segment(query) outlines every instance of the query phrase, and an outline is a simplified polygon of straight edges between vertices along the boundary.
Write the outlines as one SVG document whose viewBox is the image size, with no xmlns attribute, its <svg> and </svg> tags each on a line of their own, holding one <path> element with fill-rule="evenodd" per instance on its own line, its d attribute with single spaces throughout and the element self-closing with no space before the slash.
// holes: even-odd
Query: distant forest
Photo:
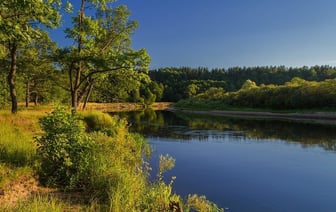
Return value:
<svg viewBox="0 0 336 212">
<path fill-rule="evenodd" d="M 313 81 L 320 82 L 328 79 L 332 79 L 336 78 L 336 67 L 326 66 L 315 66 L 309 67 L 305 66 L 292 68 L 293 67 L 277 66 L 262 66 L 260 67 L 234 67 L 226 69 L 222 68 L 210 69 L 201 67 L 197 68 L 183 67 L 178 68 L 174 67 L 168 68 L 163 68 L 152 70 L 149 73 L 151 80 L 162 86 L 163 90 L 161 101 L 165 101 L 176 102 L 180 100 L 195 96 L 204 92 L 211 88 L 221 88 L 225 92 L 231 92 L 238 91 L 248 79 L 258 86 L 273 85 L 282 85 L 290 81 L 294 78 L 299 78 L 308 81 Z"/>
</svg>

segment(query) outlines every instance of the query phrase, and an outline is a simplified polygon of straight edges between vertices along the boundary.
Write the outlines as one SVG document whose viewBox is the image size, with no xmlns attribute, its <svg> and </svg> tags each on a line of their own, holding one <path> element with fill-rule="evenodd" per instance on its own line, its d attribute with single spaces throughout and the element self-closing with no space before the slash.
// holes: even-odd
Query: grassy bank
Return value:
<svg viewBox="0 0 336 212">
<path fill-rule="evenodd" d="M 0 211 L 138 211 L 175 211 L 183 208 L 185 212 L 194 209 L 198 211 L 222 211 L 218 207 L 201 196 L 193 195 L 183 198 L 173 192 L 172 187 L 173 179 L 170 183 L 163 182 L 163 173 L 174 166 L 174 160 L 168 156 L 162 156 L 158 162 L 160 170 L 155 181 L 149 183 L 147 179 L 150 168 L 146 159 L 150 152 L 149 146 L 140 135 L 129 133 L 126 121 L 97 111 L 81 112 L 77 115 L 72 115 L 67 109 L 59 109 L 46 116 L 47 107 L 39 110 L 24 110 L 15 115 L 0 110 Z"/>
<path fill-rule="evenodd" d="M 222 102 L 224 101 L 214 99 L 214 100 L 201 99 L 197 98 L 191 98 L 189 99 L 181 100 L 172 106 L 175 107 L 173 108 L 180 109 L 200 111 L 209 111 L 216 110 L 221 111 L 254 112 L 259 112 L 284 113 L 317 113 L 319 112 L 332 113 L 336 112 L 336 108 L 323 108 L 301 109 L 285 109 L 263 108 L 245 107 L 231 106 L 224 103 Z"/>
<path fill-rule="evenodd" d="M 336 79 L 331 79 L 319 82 L 308 81 L 298 78 L 294 78 L 289 82 L 288 82 L 283 85 L 263 85 L 257 86 L 253 81 L 249 80 L 246 81 L 240 90 L 233 92 L 227 92 L 220 88 L 211 88 L 204 92 L 185 100 L 180 101 L 174 106 L 181 108 L 204 110 L 228 110 L 233 111 L 237 110 L 242 111 L 255 111 L 288 112 L 336 112 L 336 95 L 335 91 L 336 87 Z"/>
</svg>

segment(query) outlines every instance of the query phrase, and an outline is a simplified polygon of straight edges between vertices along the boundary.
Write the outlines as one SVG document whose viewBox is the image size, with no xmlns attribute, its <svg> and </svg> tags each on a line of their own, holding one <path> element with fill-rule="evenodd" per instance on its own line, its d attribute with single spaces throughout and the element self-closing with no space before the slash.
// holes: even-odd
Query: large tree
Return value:
<svg viewBox="0 0 336 212">
<path fill-rule="evenodd" d="M 143 49 L 136 51 L 131 48 L 131 36 L 138 24 L 133 21 L 128 20 L 130 13 L 126 6 L 119 6 L 113 7 L 115 0 L 82 0 L 79 8 L 78 15 L 73 18 L 73 27 L 66 30 L 67 36 L 73 39 L 75 45 L 62 49 L 59 55 L 59 63 L 68 74 L 69 84 L 68 89 L 71 95 L 71 103 L 74 110 L 75 111 L 84 98 L 87 100 L 91 92 L 94 83 L 97 78 L 104 78 L 106 74 L 115 71 L 125 70 L 148 71 L 149 59 L 147 52 Z"/>
<path fill-rule="evenodd" d="M 61 16 L 58 11 L 61 5 L 62 0 L 2 0 L 0 3 L 0 41 L 5 49 L 1 51 L 1 55 L 5 54 L 4 58 L 6 58 L 9 64 L 7 79 L 9 88 L 12 106 L 12 113 L 17 113 L 17 97 L 15 85 L 15 78 L 17 71 L 17 60 L 19 55 L 19 51 L 22 46 L 25 46 L 31 42 L 35 38 L 39 37 L 41 34 L 41 27 L 55 27 L 59 25 Z"/>
</svg>

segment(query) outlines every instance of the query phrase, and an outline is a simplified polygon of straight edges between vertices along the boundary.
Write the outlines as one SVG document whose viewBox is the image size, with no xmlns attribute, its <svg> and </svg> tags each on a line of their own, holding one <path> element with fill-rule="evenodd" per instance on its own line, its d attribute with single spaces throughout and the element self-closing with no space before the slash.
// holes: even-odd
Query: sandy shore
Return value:
<svg viewBox="0 0 336 212">
<path fill-rule="evenodd" d="M 178 109 L 174 108 L 170 110 L 188 113 L 202 114 L 207 115 L 223 116 L 234 117 L 257 118 L 264 119 L 264 118 L 273 119 L 278 119 L 297 120 L 301 121 L 317 123 L 326 124 L 332 124 L 336 125 L 336 112 L 328 112 L 294 113 L 285 113 L 263 112 L 256 112 L 234 111 L 221 111 L 217 110 L 203 111 L 190 110 Z"/>
</svg>

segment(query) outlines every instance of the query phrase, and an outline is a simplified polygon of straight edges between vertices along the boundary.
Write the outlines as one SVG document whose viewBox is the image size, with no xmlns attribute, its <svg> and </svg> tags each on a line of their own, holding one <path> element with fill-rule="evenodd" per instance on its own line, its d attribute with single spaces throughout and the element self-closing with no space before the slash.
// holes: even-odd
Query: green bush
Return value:
<svg viewBox="0 0 336 212">
<path fill-rule="evenodd" d="M 41 164 L 40 169 L 40 179 L 43 184 L 57 186 L 67 189 L 81 188 L 87 183 L 88 179 L 87 172 L 89 164 L 88 157 L 91 153 L 93 142 L 85 133 L 83 124 L 79 120 L 78 116 L 68 112 L 64 108 L 59 108 L 40 120 L 42 128 L 45 132 L 41 138 L 36 139 L 38 146 L 37 154 L 38 154 Z"/>
</svg>

